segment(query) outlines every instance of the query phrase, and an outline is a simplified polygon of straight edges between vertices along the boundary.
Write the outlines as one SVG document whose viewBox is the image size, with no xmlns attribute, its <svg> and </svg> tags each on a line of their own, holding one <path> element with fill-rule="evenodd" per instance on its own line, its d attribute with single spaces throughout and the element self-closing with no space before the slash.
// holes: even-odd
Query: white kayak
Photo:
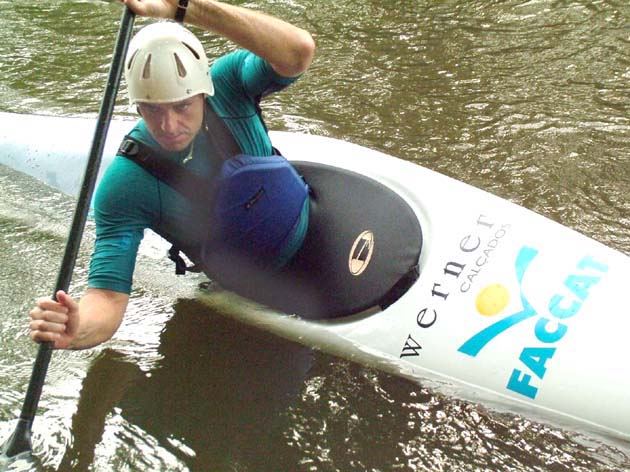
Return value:
<svg viewBox="0 0 630 472">
<path fill-rule="evenodd" d="M 337 290 L 328 286 L 330 298 L 349 297 L 352 309 L 324 319 L 271 309 L 227 292 L 198 295 L 207 303 L 230 305 L 230 315 L 285 337 L 360 362 L 431 384 L 447 393 L 525 415 L 630 440 L 630 320 L 630 311 L 625 295 L 630 279 L 630 258 L 568 228 L 496 196 L 404 160 L 340 140 L 296 133 L 270 132 L 274 144 L 290 160 L 305 168 L 308 183 L 310 168 L 325 169 L 323 176 L 350 175 L 350 191 L 334 206 L 324 208 L 330 214 L 350 205 L 352 214 L 359 210 L 394 230 L 385 240 L 371 227 L 351 227 L 347 247 L 338 248 L 345 256 L 342 262 L 348 281 L 372 276 L 376 281 L 388 268 L 388 262 L 377 260 L 382 250 L 398 251 L 400 245 L 386 239 L 396 237 L 396 217 L 371 210 L 374 202 L 351 185 L 381 188 L 394 195 L 411 219 L 409 232 L 418 231 L 417 247 L 409 257 L 415 260 L 416 275 L 385 303 L 370 301 L 368 308 L 358 300 L 366 290 L 354 292 L 341 281 Z M 0 113 L 0 163 L 35 177 L 68 194 L 78 194 L 96 120 Z M 106 167 L 133 123 L 115 120 L 110 126 L 102 167 Z"/>
</svg>

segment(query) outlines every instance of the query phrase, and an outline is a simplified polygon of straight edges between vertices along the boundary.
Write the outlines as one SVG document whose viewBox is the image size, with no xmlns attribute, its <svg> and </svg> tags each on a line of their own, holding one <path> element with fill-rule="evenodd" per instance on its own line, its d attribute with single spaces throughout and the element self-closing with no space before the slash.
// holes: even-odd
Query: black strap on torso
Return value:
<svg viewBox="0 0 630 472">
<path fill-rule="evenodd" d="M 223 162 L 243 152 L 232 133 L 223 120 L 217 114 L 211 104 L 206 104 L 205 109 L 204 121 L 202 129 L 207 139 L 209 148 L 209 153 L 212 159 L 218 159 Z"/>
<path fill-rule="evenodd" d="M 170 159 L 162 153 L 156 151 L 140 141 L 126 135 L 119 148 L 117 154 L 130 159 L 152 175 L 170 186 L 191 201 L 198 201 L 211 202 L 213 198 L 212 186 L 208 179 L 203 178 L 187 169 L 182 165 Z M 200 272 L 201 268 L 196 264 L 192 266 L 187 265 L 181 254 L 181 250 L 178 244 L 172 244 L 167 256 L 175 263 L 175 271 L 177 275 L 182 275 L 187 272 Z M 209 202 L 208 207 L 212 207 Z"/>
<path fill-rule="evenodd" d="M 212 182 L 199 176 L 182 165 L 136 139 L 126 136 L 119 147 L 118 154 L 132 160 L 152 175 L 170 186 L 192 202 L 204 202 L 204 208 L 213 208 L 212 202 L 214 198 Z M 208 158 L 223 162 L 243 152 L 232 133 L 225 123 L 218 115 L 210 103 L 206 103 L 202 131 L 206 135 L 208 146 Z M 176 268 L 176 274 L 180 275 L 186 272 L 200 272 L 201 268 L 196 264 L 192 266 L 188 266 L 182 257 L 179 245 L 173 244 L 169 251 L 169 258 L 175 262 Z M 259 104 L 262 96 L 255 99 L 255 108 L 265 130 L 268 131 L 262 116 L 262 111 Z M 272 151 L 278 155 L 282 155 L 274 146 Z"/>
<path fill-rule="evenodd" d="M 180 163 L 174 161 L 166 155 L 131 137 L 125 136 L 119 148 L 117 154 L 132 160 L 152 175 L 170 186 L 192 202 L 203 202 L 204 208 L 212 208 L 214 198 L 212 181 L 194 173 Z M 219 160 L 223 162 L 241 153 L 241 149 L 228 127 L 218 115 L 210 104 L 206 104 L 202 129 L 207 138 L 209 159 Z M 175 262 L 176 268 L 176 274 L 180 275 L 186 272 L 200 272 L 201 268 L 196 264 L 192 266 L 188 266 L 182 257 L 180 248 L 177 244 L 173 244 L 169 251 L 169 258 Z"/>
<path fill-rule="evenodd" d="M 210 181 L 191 171 L 179 163 L 174 161 L 162 153 L 152 148 L 140 141 L 127 135 L 123 140 L 118 150 L 117 154 L 127 158 L 136 163 L 152 175 L 170 186 L 187 198 L 193 201 L 208 201 L 212 198 L 212 194 Z"/>
</svg>

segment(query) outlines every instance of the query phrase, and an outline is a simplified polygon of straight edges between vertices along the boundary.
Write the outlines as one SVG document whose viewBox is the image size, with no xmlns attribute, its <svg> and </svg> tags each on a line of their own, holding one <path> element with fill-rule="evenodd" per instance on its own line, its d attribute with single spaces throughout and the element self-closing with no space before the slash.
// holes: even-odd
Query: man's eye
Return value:
<svg viewBox="0 0 630 472">
<path fill-rule="evenodd" d="M 189 109 L 190 105 L 191 104 L 185 103 L 184 104 L 180 104 L 175 107 L 176 111 L 180 113 L 186 112 Z"/>
<path fill-rule="evenodd" d="M 155 114 L 157 111 L 157 107 L 149 105 L 146 105 L 142 107 L 143 112 L 150 114 Z"/>
</svg>

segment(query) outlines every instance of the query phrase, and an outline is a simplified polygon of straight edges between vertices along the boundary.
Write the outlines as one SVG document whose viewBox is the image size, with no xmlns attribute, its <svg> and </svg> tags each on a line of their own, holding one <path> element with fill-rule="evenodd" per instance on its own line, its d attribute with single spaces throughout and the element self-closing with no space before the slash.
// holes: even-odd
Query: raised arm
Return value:
<svg viewBox="0 0 630 472">
<path fill-rule="evenodd" d="M 261 12 L 212 0 L 189 0 L 184 18 L 185 22 L 213 32 L 234 42 L 239 46 L 252 52 L 268 61 L 277 73 L 286 77 L 294 77 L 306 71 L 313 59 L 315 51 L 315 42 L 308 32 L 282 20 Z M 177 11 L 178 0 L 120 0 L 139 15 L 157 18 L 174 19 Z"/>
</svg>

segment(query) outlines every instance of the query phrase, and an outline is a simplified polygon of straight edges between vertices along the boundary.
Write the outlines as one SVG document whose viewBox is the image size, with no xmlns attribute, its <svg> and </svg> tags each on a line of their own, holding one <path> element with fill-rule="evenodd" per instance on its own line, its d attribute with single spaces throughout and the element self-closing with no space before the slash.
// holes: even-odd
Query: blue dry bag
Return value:
<svg viewBox="0 0 630 472">
<path fill-rule="evenodd" d="M 277 155 L 260 157 L 256 156 L 238 155 L 223 162 L 220 174 L 216 180 L 214 209 L 210 227 L 212 252 L 220 251 L 244 257 L 259 266 L 266 267 L 274 265 L 282 252 L 295 236 L 296 230 L 304 217 L 302 213 L 308 194 L 308 187 L 302 178 L 284 157 Z"/>
</svg>

